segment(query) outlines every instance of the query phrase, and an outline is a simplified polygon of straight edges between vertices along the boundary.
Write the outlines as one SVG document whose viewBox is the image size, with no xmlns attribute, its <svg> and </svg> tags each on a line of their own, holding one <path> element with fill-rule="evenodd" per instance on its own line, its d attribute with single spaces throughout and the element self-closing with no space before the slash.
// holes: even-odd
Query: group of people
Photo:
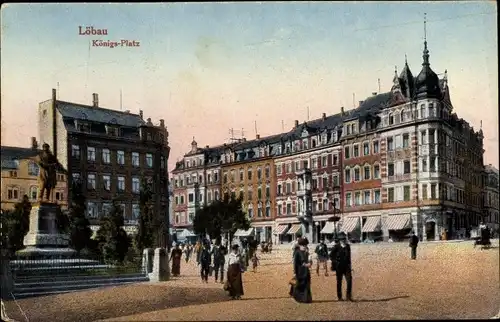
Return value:
<svg viewBox="0 0 500 322">
<path fill-rule="evenodd" d="M 328 276 L 328 270 L 327 263 L 329 258 L 331 261 L 331 270 L 336 272 L 337 280 L 337 296 L 339 301 L 343 301 L 342 290 L 342 282 L 345 277 L 347 285 L 346 299 L 352 302 L 352 277 L 351 250 L 346 237 L 342 235 L 339 238 L 334 240 L 334 245 L 329 253 L 328 248 L 324 240 L 319 243 L 315 250 L 317 257 L 317 264 L 316 271 L 319 276 L 320 266 L 325 269 L 325 276 Z M 312 303 L 311 282 L 311 276 L 310 269 L 313 265 L 312 256 L 308 247 L 309 241 L 305 238 L 299 238 L 293 252 L 293 259 L 294 277 L 290 282 L 290 294 L 297 302 L 304 303 Z"/>
</svg>

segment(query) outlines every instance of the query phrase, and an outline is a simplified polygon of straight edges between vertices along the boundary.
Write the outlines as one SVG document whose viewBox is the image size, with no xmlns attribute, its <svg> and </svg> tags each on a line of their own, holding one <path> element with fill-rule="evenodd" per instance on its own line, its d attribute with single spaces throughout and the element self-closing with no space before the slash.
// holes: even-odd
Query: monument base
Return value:
<svg viewBox="0 0 500 322">
<path fill-rule="evenodd" d="M 41 203 L 38 205 L 34 205 L 31 210 L 30 215 L 30 222 L 29 231 L 24 240 L 25 249 L 15 252 L 18 257 L 33 259 L 43 259 L 68 258 L 75 255 L 76 251 L 68 247 L 69 243 L 69 235 L 59 233 L 56 220 L 58 212 L 61 211 L 59 205 L 52 203 Z"/>
</svg>

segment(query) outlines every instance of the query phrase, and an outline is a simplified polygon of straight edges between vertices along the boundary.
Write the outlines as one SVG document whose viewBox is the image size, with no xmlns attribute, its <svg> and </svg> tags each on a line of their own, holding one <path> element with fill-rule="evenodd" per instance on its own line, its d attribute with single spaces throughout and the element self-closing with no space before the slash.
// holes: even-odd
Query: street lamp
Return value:
<svg viewBox="0 0 500 322">
<path fill-rule="evenodd" d="M 337 222 L 341 219 L 340 216 L 337 216 L 336 200 L 334 199 L 332 203 L 333 205 L 333 216 L 332 216 L 329 218 L 328 219 L 329 222 L 333 222 L 334 224 L 334 239 L 336 239 L 338 238 L 337 229 Z"/>
</svg>

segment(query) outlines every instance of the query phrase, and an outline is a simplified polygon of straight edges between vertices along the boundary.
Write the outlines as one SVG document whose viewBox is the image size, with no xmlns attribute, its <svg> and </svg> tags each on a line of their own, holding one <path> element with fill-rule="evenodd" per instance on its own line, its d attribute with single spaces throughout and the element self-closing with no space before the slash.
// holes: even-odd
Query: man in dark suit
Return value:
<svg viewBox="0 0 500 322">
<path fill-rule="evenodd" d="M 416 260 L 417 253 L 417 249 L 419 240 L 418 236 L 415 235 L 415 232 L 412 232 L 412 234 L 410 238 L 409 246 L 411 249 L 411 258 L 412 260 Z"/>
<path fill-rule="evenodd" d="M 342 292 L 342 283 L 343 277 L 345 277 L 347 285 L 346 299 L 349 301 L 352 301 L 352 276 L 351 255 L 351 251 L 350 246 L 347 242 L 347 237 L 344 235 L 339 238 L 340 243 L 338 247 L 337 245 L 335 251 L 336 264 L 337 290 L 338 301 L 343 301 Z"/>
</svg>

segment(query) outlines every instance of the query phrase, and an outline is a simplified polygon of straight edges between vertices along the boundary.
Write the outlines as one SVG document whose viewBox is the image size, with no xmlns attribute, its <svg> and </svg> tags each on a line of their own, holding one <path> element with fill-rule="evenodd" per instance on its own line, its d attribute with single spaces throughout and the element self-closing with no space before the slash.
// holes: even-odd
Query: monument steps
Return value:
<svg viewBox="0 0 500 322">
<path fill-rule="evenodd" d="M 149 278 L 142 274 L 135 274 L 135 276 L 131 275 L 127 276 L 112 277 L 108 276 L 100 276 L 76 277 L 70 280 L 68 276 L 67 279 L 47 281 L 47 280 L 37 282 L 31 281 L 27 283 L 19 282 L 17 279 L 14 288 L 14 294 L 15 298 L 22 298 L 46 295 L 65 293 L 82 290 L 130 284 L 142 282 L 149 282 Z"/>
<path fill-rule="evenodd" d="M 81 281 L 86 282 L 90 280 L 95 281 L 115 279 L 141 278 L 146 276 L 145 274 L 141 273 L 115 274 L 105 274 L 104 272 L 98 275 L 73 275 L 69 274 L 65 275 L 59 274 L 55 275 L 39 276 L 16 276 L 15 281 L 15 285 L 25 285 L 23 286 L 31 285 L 35 286 L 49 284 L 60 283 L 77 282 Z"/>
</svg>

